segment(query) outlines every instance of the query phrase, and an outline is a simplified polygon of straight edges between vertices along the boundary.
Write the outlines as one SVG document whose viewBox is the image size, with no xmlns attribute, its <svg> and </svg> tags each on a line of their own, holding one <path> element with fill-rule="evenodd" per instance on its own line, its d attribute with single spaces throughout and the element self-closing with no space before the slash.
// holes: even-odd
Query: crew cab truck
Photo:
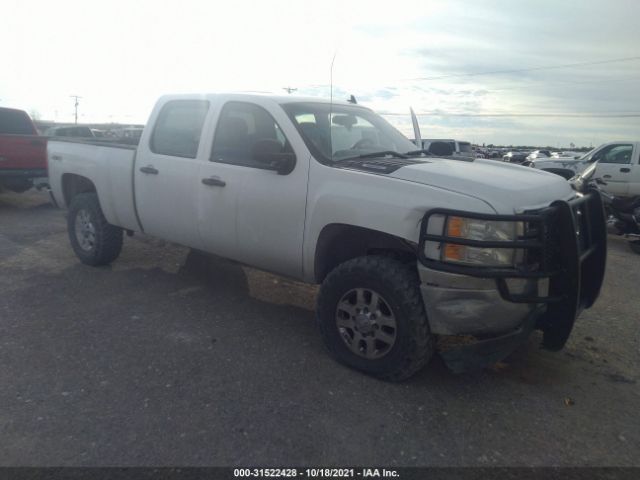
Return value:
<svg viewBox="0 0 640 480">
<path fill-rule="evenodd" d="M 51 189 L 58 204 L 68 208 L 69 243 L 82 263 L 99 266 L 115 261 L 122 248 L 124 231 L 144 233 L 320 286 L 317 307 L 319 330 L 329 350 L 341 363 L 387 380 L 402 380 L 417 372 L 433 356 L 437 339 L 447 336 L 450 341 L 439 352 L 455 371 L 481 367 L 506 357 L 536 328 L 543 330 L 545 347 L 558 350 L 565 344 L 577 315 L 596 301 L 603 277 L 606 245 L 605 221 L 599 193 L 577 194 L 564 179 L 552 174 L 488 160 L 440 158 L 424 153 L 376 113 L 363 106 L 305 98 L 228 94 L 162 96 L 155 106 L 137 146 L 104 144 L 98 141 L 52 140 L 48 146 Z"/>
<path fill-rule="evenodd" d="M 603 190 L 613 195 L 621 197 L 631 197 L 640 195 L 640 141 L 614 141 L 599 146 L 583 155 L 576 158 L 539 158 L 527 161 L 523 165 L 554 173 L 568 179 L 583 171 L 592 164 L 597 164 L 594 176 L 603 179 L 607 184 L 600 186 Z"/>
<path fill-rule="evenodd" d="M 0 190 L 5 189 L 20 193 L 29 189 L 36 184 L 45 184 L 47 175 L 46 152 L 46 138 L 39 135 L 37 130 L 31 119 L 25 111 L 8 108 L 0 108 Z"/>
</svg>

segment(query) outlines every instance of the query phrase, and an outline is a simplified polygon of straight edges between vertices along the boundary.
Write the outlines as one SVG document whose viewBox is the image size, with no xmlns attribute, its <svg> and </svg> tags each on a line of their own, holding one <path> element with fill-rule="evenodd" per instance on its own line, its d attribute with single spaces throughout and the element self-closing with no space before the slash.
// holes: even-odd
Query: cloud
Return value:
<svg viewBox="0 0 640 480">
<path fill-rule="evenodd" d="M 7 0 L 2 8 L 4 22 L 0 34 L 0 49 L 6 73 L 0 77 L 0 105 L 38 110 L 45 117 L 62 121 L 72 119 L 73 105 L 69 95 L 81 95 L 81 120 L 144 122 L 157 95 L 176 92 L 259 90 L 282 94 L 285 86 L 297 87 L 299 94 L 328 97 L 332 78 L 334 97 L 344 99 L 352 94 L 375 110 L 407 114 L 388 118 L 410 134 L 409 109 L 440 114 L 423 119 L 440 136 L 465 138 L 488 143 L 598 143 L 619 137 L 637 138 L 639 119 L 524 117 L 489 119 L 485 117 L 451 117 L 447 114 L 531 113 L 640 112 L 640 98 L 636 86 L 640 76 L 640 61 L 633 61 L 542 70 L 536 68 L 638 56 L 640 3 L 635 0 L 580 0 L 521 2 L 494 0 L 479 2 L 457 1 L 398 1 L 391 4 L 332 0 L 318 3 L 277 0 L 262 2 L 217 2 L 186 0 L 178 3 L 114 0 L 106 4 L 64 0 L 43 3 L 32 0 Z"/>
</svg>

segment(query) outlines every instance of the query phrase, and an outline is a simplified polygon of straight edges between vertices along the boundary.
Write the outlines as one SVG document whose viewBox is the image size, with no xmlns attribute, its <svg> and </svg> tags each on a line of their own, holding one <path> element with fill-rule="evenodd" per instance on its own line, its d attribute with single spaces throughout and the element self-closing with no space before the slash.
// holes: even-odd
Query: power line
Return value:
<svg viewBox="0 0 640 480">
<path fill-rule="evenodd" d="M 531 71 L 549 70 L 566 68 L 587 66 L 621 62 L 636 61 L 640 60 L 640 56 L 633 57 L 626 57 L 622 58 L 598 61 L 582 62 L 567 64 L 535 67 L 519 69 L 498 70 L 481 72 L 475 72 L 456 74 L 452 74 L 429 77 L 419 77 L 400 79 L 402 81 L 412 81 L 435 80 L 457 77 L 464 77 L 511 73 L 517 73 Z"/>
<path fill-rule="evenodd" d="M 519 85 L 514 87 L 482 88 L 477 89 L 479 90 L 485 90 L 489 92 L 509 91 L 514 90 L 528 89 L 547 88 L 580 85 L 590 85 L 616 83 L 635 81 L 639 81 L 640 77 L 634 77 L 630 78 L 615 78 L 580 81 L 566 81 L 562 82 L 558 81 L 546 82 L 543 84 L 538 83 L 534 84 Z"/>
<path fill-rule="evenodd" d="M 467 113 L 437 112 L 423 112 L 421 113 L 416 113 L 416 116 L 454 117 L 538 117 L 585 118 L 640 118 L 640 113 L 552 113 L 554 112 L 546 113 L 477 113 L 479 114 Z M 382 112 L 378 114 L 385 116 L 407 116 L 408 113 Z"/>
</svg>

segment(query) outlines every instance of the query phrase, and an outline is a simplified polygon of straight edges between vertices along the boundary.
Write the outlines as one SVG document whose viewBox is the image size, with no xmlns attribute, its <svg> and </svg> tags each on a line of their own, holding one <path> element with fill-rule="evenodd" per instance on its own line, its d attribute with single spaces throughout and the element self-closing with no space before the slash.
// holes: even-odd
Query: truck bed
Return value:
<svg viewBox="0 0 640 480">
<path fill-rule="evenodd" d="M 111 138 L 106 137 L 100 138 L 60 137 L 50 137 L 50 141 L 73 143 L 79 143 L 91 145 L 110 147 L 116 148 L 131 149 L 135 150 L 139 142 L 139 139 Z"/>
<path fill-rule="evenodd" d="M 49 180 L 56 202 L 61 206 L 67 206 L 65 195 L 65 184 L 71 176 L 84 177 L 94 184 L 100 199 L 102 211 L 109 222 L 132 230 L 140 230 L 135 211 L 133 185 L 133 171 L 137 146 L 133 145 L 92 139 L 52 138 L 48 141 L 47 154 L 49 169 Z"/>
</svg>

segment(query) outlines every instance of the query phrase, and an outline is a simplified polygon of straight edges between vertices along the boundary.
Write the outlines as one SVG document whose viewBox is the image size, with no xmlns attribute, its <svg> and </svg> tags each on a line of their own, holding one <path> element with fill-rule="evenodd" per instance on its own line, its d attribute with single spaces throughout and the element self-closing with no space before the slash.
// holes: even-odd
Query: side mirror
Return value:
<svg viewBox="0 0 640 480">
<path fill-rule="evenodd" d="M 263 139 L 254 143 L 251 148 L 251 158 L 256 163 L 258 168 L 275 171 L 280 175 L 287 175 L 294 169 L 296 161 L 295 153 L 289 152 L 284 152 L 282 144 L 276 140 L 272 139 Z"/>
<path fill-rule="evenodd" d="M 428 152 L 435 156 L 451 156 L 453 153 L 453 149 L 451 145 L 447 142 L 434 142 L 430 144 Z"/>
</svg>

